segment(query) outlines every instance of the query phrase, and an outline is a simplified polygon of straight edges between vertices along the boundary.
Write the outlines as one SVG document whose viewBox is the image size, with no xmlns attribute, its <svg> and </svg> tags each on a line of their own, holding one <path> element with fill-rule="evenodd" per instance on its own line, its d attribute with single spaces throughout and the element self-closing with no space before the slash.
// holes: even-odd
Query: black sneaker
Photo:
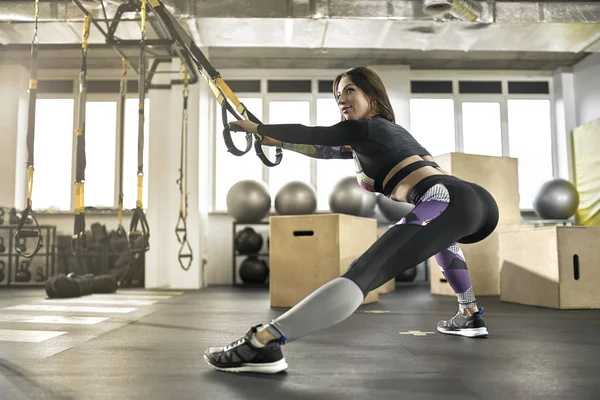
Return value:
<svg viewBox="0 0 600 400">
<path fill-rule="evenodd" d="M 438 322 L 437 329 L 440 332 L 446 334 L 458 335 L 468 337 L 484 337 L 489 335 L 484 321 L 482 315 L 484 311 L 484 307 L 480 307 L 478 312 L 469 317 L 464 316 L 459 310 L 456 315 L 449 320 L 442 321 Z"/>
<path fill-rule="evenodd" d="M 250 329 L 244 337 L 223 347 L 212 347 L 204 352 L 204 358 L 210 366 L 220 371 L 229 372 L 249 372 L 274 374 L 286 370 L 288 366 L 282 353 L 280 344 L 275 341 L 271 341 L 262 348 L 258 348 L 252 345 L 250 341 L 253 334 L 257 332 L 259 325 Z"/>
</svg>

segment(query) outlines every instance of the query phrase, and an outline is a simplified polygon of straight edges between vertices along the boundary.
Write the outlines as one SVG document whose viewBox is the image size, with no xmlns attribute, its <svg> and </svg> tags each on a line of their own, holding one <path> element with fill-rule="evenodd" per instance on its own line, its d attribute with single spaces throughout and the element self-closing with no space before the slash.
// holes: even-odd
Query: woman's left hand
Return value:
<svg viewBox="0 0 600 400">
<path fill-rule="evenodd" d="M 240 126 L 241 128 L 247 132 L 254 133 L 254 134 L 258 133 L 257 130 L 258 124 L 248 120 L 237 120 L 239 121 L 234 121 L 230 122 L 230 124 L 234 124 Z"/>
</svg>

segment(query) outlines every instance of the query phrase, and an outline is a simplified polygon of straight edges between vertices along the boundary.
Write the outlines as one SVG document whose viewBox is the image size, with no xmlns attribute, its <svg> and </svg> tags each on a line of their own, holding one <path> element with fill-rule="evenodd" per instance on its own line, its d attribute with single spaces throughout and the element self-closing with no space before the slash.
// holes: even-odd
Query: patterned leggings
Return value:
<svg viewBox="0 0 600 400">
<path fill-rule="evenodd" d="M 471 282 L 466 262 L 458 243 L 474 243 L 488 236 L 496 227 L 498 220 L 498 209 L 496 203 L 490 194 L 480 186 L 446 175 L 437 175 L 424 179 L 410 195 L 416 207 L 383 235 L 360 257 L 354 261 L 343 276 L 355 282 L 365 295 L 401 273 L 435 255 L 436 260 L 450 285 L 457 294 L 462 307 L 472 307 L 475 303 Z"/>
</svg>

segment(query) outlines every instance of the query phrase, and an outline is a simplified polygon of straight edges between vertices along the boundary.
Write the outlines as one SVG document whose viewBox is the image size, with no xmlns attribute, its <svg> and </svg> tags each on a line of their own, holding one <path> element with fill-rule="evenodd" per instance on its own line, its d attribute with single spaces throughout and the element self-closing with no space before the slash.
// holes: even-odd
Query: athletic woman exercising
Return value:
<svg viewBox="0 0 600 400">
<path fill-rule="evenodd" d="M 438 322 L 438 332 L 469 337 L 487 336 L 488 332 L 482 317 L 483 309 L 478 308 L 464 257 L 458 243 L 476 243 L 493 232 L 498 222 L 498 207 L 492 196 L 483 188 L 450 175 L 438 166 L 431 155 L 403 128 L 395 123 L 395 117 L 383 82 L 373 70 L 360 66 L 340 74 L 334 81 L 334 94 L 342 115 L 342 122 L 330 127 L 308 127 L 296 124 L 276 125 L 260 125 L 247 121 L 234 122 L 249 132 L 257 133 L 265 146 L 278 146 L 316 158 L 355 158 L 358 182 L 365 190 L 381 193 L 396 201 L 414 203 L 414 209 L 381 236 L 366 252 L 353 262 L 343 275 L 325 284 L 288 311 L 265 326 L 259 325 L 251 328 L 244 337 L 224 347 L 210 348 L 204 353 L 205 360 L 213 367 L 221 371 L 275 373 L 287 369 L 287 364 L 281 350 L 281 345 L 332 326 L 348 318 L 360 305 L 367 294 L 405 271 L 434 256 L 448 282 L 457 295 L 459 310 L 451 319 Z"/>
</svg>

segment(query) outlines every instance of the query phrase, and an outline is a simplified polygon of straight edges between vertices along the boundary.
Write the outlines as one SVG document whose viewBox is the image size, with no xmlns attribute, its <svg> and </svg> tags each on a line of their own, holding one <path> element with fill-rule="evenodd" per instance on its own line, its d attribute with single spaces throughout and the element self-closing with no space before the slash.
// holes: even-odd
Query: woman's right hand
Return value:
<svg viewBox="0 0 600 400">
<path fill-rule="evenodd" d="M 276 147 L 281 147 L 282 144 L 281 141 L 274 139 L 270 137 L 265 136 L 262 141 L 261 144 L 261 145 L 265 146 Z"/>
</svg>

